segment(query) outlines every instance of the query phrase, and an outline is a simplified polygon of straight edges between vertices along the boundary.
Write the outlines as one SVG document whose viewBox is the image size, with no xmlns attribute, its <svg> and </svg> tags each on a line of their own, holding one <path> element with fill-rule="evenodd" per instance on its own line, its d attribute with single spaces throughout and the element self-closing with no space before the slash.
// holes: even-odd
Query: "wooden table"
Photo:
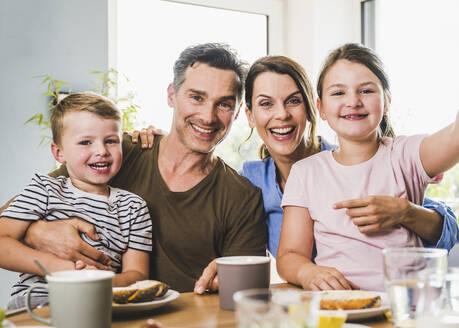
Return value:
<svg viewBox="0 0 459 328">
<path fill-rule="evenodd" d="M 112 324 L 112 328 L 140 328 L 145 321 L 149 318 L 157 319 L 165 328 L 176 328 L 180 327 L 189 328 L 204 328 L 237 327 L 234 311 L 226 311 L 219 308 L 219 303 L 218 294 L 214 294 L 201 296 L 190 293 L 182 293 L 177 299 L 161 307 L 146 313 L 138 313 L 120 316 L 115 315 Z M 32 319 L 28 313 L 23 313 L 7 318 L 17 326 L 45 326 Z M 393 326 L 382 316 L 358 323 L 375 328 L 389 328 Z M 48 308 L 43 308 L 35 311 L 42 316 L 49 316 L 49 312 Z M 281 286 L 274 286 L 274 288 L 285 288 L 284 284 Z"/>
</svg>

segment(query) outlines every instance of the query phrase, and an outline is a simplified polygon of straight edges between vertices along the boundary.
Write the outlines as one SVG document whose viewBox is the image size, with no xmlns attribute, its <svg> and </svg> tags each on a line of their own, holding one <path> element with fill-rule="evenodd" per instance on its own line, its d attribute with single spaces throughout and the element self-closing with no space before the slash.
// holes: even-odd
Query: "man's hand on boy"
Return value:
<svg viewBox="0 0 459 328">
<path fill-rule="evenodd" d="M 37 221 L 29 226 L 24 240 L 26 244 L 33 248 L 46 252 L 51 253 L 61 258 L 75 262 L 79 260 L 98 269 L 106 270 L 110 270 L 109 266 L 111 262 L 110 258 L 105 254 L 92 247 L 81 239 L 79 232 L 83 232 L 90 238 L 94 240 L 99 239 L 92 225 L 79 219 L 74 218 L 65 220 L 48 222 L 41 220 Z"/>
<path fill-rule="evenodd" d="M 144 149 L 153 147 L 154 139 L 155 135 L 165 135 L 166 133 L 160 129 L 155 128 L 155 127 L 151 125 L 146 128 L 144 128 L 139 131 L 140 130 L 135 130 L 128 134 L 132 135 L 131 136 L 131 140 L 134 144 L 138 143 L 140 137 L 141 147 Z"/>
</svg>

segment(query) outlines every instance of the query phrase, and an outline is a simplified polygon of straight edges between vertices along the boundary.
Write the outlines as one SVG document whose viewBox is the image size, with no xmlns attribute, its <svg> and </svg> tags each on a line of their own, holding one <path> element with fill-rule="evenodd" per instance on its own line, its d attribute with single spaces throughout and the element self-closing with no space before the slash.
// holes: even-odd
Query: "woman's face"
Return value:
<svg viewBox="0 0 459 328">
<path fill-rule="evenodd" d="M 303 136 L 307 121 L 305 103 L 299 88 L 291 77 L 286 74 L 280 74 L 272 72 L 264 72 L 257 76 L 254 81 L 252 100 L 252 109 L 251 111 L 246 108 L 246 114 L 251 128 L 255 128 L 273 157 L 277 155 L 284 156 L 292 155 L 297 149 L 303 140 Z"/>
</svg>

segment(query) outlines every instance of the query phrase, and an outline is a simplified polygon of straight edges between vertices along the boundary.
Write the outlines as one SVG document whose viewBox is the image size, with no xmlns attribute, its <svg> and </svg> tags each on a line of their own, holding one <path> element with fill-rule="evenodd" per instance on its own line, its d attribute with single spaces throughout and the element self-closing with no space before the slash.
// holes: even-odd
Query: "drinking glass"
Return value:
<svg viewBox="0 0 459 328">
<path fill-rule="evenodd" d="M 447 265 L 447 251 L 443 249 L 413 248 L 388 248 L 383 250 L 383 255 L 385 282 L 385 287 L 390 299 L 392 314 L 392 320 L 396 327 L 416 327 L 417 307 L 419 304 L 423 307 L 439 297 L 444 283 Z"/>
<path fill-rule="evenodd" d="M 437 298 L 429 300 L 430 299 L 425 300 L 425 295 L 422 294 L 419 302 L 416 327 L 423 328 L 433 327 L 446 328 L 459 327 L 459 268 L 451 267 L 446 270 L 445 281 L 440 294 Z"/>
<path fill-rule="evenodd" d="M 237 292 L 233 295 L 236 306 L 236 317 L 240 328 L 254 327 L 273 328 L 281 327 L 304 328 L 313 328 L 317 327 L 317 323 L 319 310 L 320 295 L 316 293 L 309 293 L 291 289 L 250 289 Z"/>
</svg>

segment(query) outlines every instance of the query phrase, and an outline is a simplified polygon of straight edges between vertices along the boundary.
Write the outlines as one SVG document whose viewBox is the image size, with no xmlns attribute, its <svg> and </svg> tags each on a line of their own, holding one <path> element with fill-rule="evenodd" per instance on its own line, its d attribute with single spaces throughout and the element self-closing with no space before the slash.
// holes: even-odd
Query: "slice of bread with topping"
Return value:
<svg viewBox="0 0 459 328">
<path fill-rule="evenodd" d="M 376 292 L 366 291 L 361 291 L 356 290 L 352 291 L 341 291 L 325 292 L 321 295 L 320 310 L 336 310 L 340 309 L 345 310 L 353 310 L 360 309 L 375 308 L 381 306 L 381 299 L 380 295 Z"/>
<path fill-rule="evenodd" d="M 113 288 L 113 302 L 119 304 L 146 302 L 154 300 L 154 299 L 165 295 L 169 288 L 169 286 L 161 282 L 153 280 L 142 280 L 144 281 L 139 281 L 126 287 Z"/>
</svg>

